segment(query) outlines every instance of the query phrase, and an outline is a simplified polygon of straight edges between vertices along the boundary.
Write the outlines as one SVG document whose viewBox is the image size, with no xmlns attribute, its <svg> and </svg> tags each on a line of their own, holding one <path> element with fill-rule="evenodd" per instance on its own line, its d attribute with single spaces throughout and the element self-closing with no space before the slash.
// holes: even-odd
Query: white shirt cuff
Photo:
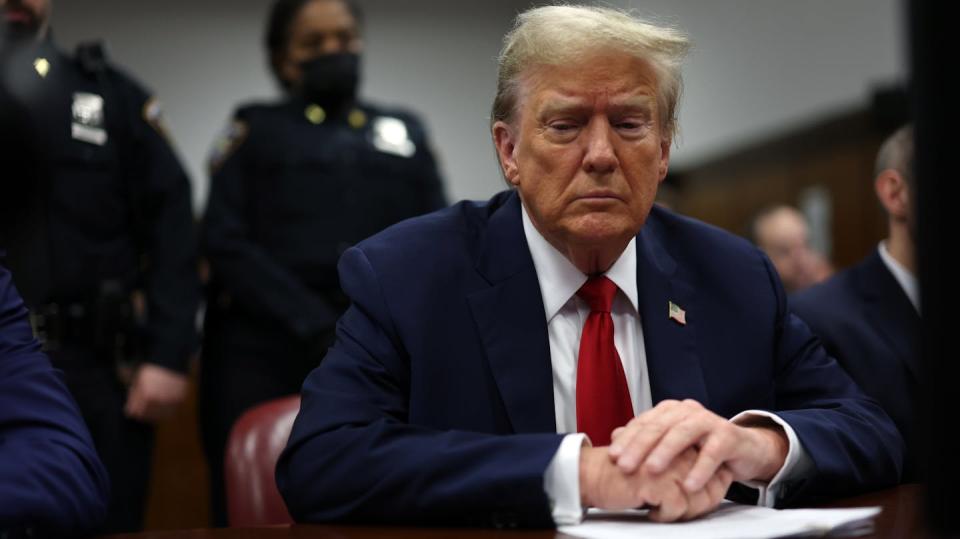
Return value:
<svg viewBox="0 0 960 539">
<path fill-rule="evenodd" d="M 795 432 L 789 424 L 777 415 L 770 412 L 759 410 L 748 410 L 736 415 L 730 421 L 736 423 L 750 417 L 761 417 L 768 418 L 782 428 L 788 440 L 788 451 L 783 465 L 780 469 L 768 483 L 760 481 L 741 481 L 742 484 L 759 490 L 757 505 L 764 507 L 774 507 L 781 488 L 785 481 L 798 479 L 806 475 L 812 467 L 812 462 L 799 440 Z"/>
<path fill-rule="evenodd" d="M 582 432 L 565 436 L 544 474 L 544 490 L 550 502 L 554 521 L 557 526 L 578 524 L 582 521 L 584 512 L 580 502 L 579 474 L 580 456 L 581 447 L 590 445 L 589 439 Z"/>
</svg>

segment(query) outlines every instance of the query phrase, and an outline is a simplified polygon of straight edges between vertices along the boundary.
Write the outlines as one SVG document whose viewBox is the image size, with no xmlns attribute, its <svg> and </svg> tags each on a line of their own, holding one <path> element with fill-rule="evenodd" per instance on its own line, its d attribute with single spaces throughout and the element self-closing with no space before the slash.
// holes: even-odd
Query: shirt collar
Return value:
<svg viewBox="0 0 960 539">
<path fill-rule="evenodd" d="M 536 270 L 545 311 L 546 321 L 550 321 L 580 288 L 587 281 L 587 276 L 574 266 L 572 262 L 568 259 L 544 238 L 533 224 L 525 208 L 521 206 L 524 232 Z M 614 264 L 605 274 L 629 300 L 634 309 L 639 313 L 636 264 L 636 238 L 634 237 Z"/>
<path fill-rule="evenodd" d="M 896 260 L 888 251 L 885 241 L 881 241 L 878 247 L 879 254 L 885 265 L 892 274 L 903 290 L 917 311 L 920 312 L 919 291 L 917 280 L 915 276 L 905 267 Z"/>
</svg>

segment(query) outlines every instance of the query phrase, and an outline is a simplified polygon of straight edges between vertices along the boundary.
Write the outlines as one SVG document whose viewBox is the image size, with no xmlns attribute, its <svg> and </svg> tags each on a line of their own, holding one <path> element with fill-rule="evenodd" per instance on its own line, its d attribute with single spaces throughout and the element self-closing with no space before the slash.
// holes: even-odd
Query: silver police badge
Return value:
<svg viewBox="0 0 960 539">
<path fill-rule="evenodd" d="M 401 119 L 390 117 L 379 117 L 374 120 L 372 127 L 372 142 L 375 148 L 382 152 L 396 155 L 408 158 L 413 156 L 416 151 L 416 147 L 412 140 L 410 140 L 406 125 Z"/>
<path fill-rule="evenodd" d="M 75 92 L 73 96 L 71 134 L 74 139 L 101 146 L 107 142 L 107 133 L 104 127 L 104 100 L 100 95 L 83 92 Z"/>
</svg>

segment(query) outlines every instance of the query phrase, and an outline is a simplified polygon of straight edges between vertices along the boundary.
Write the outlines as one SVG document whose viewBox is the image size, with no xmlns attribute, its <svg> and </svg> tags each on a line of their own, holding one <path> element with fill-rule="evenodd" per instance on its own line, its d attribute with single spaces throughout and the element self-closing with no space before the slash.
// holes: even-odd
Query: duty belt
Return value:
<svg viewBox="0 0 960 539">
<path fill-rule="evenodd" d="M 104 344 L 104 329 L 95 309 L 92 305 L 81 303 L 48 303 L 30 309 L 29 318 L 34 335 L 46 352 L 54 352 L 60 350 L 64 344 L 79 343 L 100 346 Z"/>
</svg>

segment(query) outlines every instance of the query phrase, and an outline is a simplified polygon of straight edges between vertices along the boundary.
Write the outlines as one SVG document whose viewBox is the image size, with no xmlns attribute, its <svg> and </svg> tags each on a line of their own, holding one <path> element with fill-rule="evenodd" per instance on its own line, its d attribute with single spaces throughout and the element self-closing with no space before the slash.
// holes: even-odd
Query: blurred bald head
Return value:
<svg viewBox="0 0 960 539">
<path fill-rule="evenodd" d="M 886 139 L 878 152 L 875 166 L 874 185 L 875 192 L 888 217 L 888 236 L 886 243 L 890 254 L 908 269 L 913 270 L 914 247 L 916 236 L 916 212 L 914 201 L 916 185 L 913 169 L 914 142 L 912 126 L 906 124 Z"/>
<path fill-rule="evenodd" d="M 779 205 L 767 209 L 759 213 L 753 221 L 751 233 L 757 246 L 769 256 L 779 274 L 787 292 L 794 292 L 812 285 L 826 278 L 830 272 L 829 266 L 820 254 L 813 250 L 810 244 L 808 223 L 804 215 L 795 208 L 785 205 Z"/>
<path fill-rule="evenodd" d="M 912 125 L 904 125 L 886 139 L 878 152 L 875 164 L 875 177 L 887 170 L 896 170 L 912 187 L 913 181 L 913 130 Z"/>
</svg>

